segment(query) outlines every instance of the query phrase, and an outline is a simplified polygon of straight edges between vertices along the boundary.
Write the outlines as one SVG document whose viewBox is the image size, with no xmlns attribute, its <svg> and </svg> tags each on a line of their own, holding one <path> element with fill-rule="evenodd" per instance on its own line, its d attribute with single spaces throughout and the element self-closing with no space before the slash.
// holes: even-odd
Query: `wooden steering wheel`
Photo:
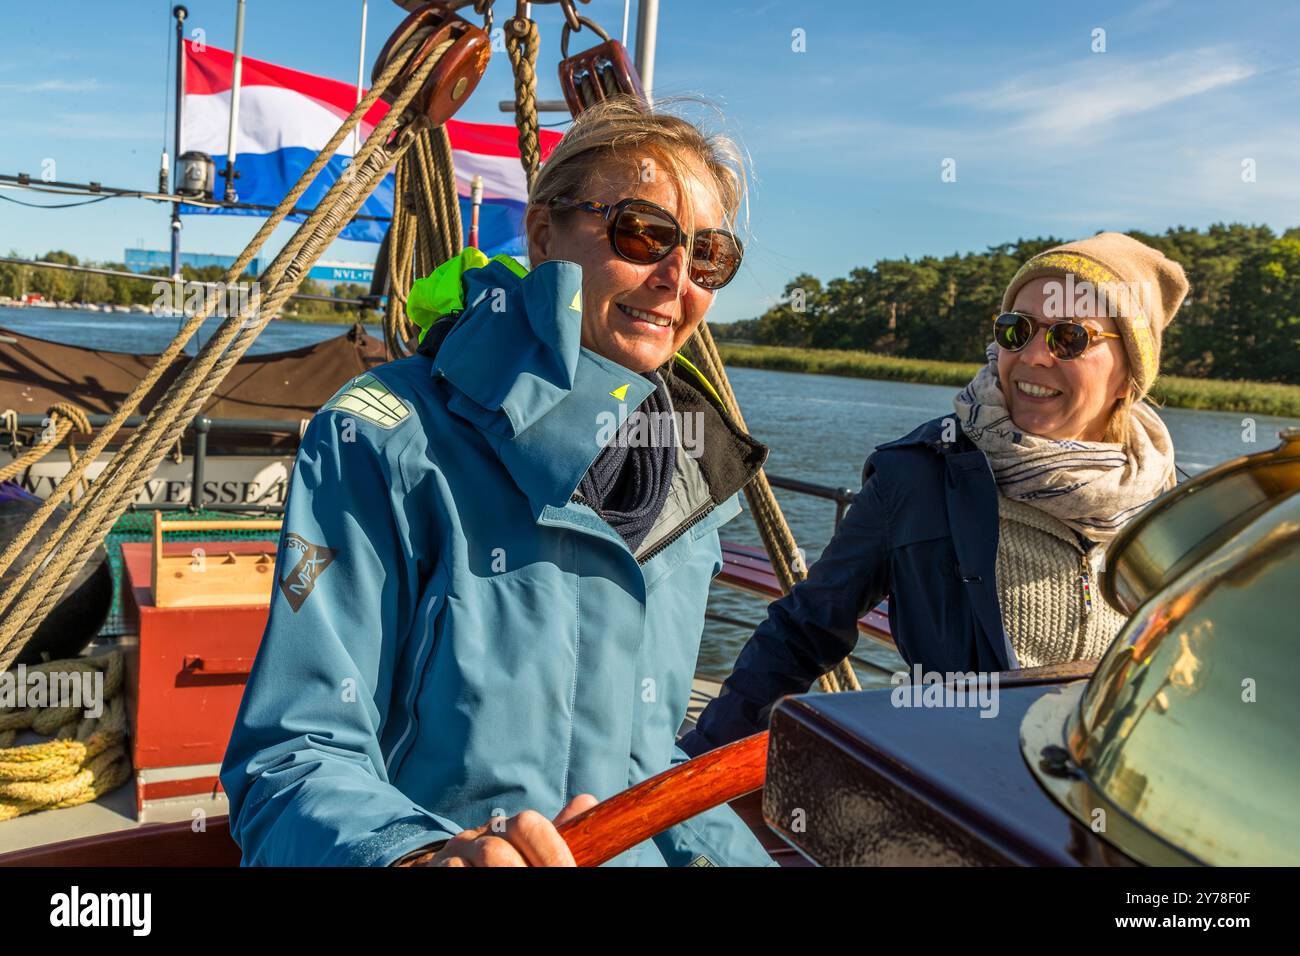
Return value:
<svg viewBox="0 0 1300 956">
<path fill-rule="evenodd" d="M 769 734 L 765 731 L 684 762 L 604 801 L 558 827 L 579 866 L 598 866 L 645 840 L 702 812 L 761 788 L 765 777 Z"/>
</svg>

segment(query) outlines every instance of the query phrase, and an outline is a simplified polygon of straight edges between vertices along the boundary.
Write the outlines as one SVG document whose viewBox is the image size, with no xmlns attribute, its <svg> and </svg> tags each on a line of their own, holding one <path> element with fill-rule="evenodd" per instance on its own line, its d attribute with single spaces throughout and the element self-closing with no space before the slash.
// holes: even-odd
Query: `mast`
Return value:
<svg viewBox="0 0 1300 956">
<path fill-rule="evenodd" d="M 242 53 L 244 29 L 245 0 L 237 0 L 237 5 L 231 100 L 228 131 L 227 165 L 222 175 L 226 180 L 224 195 L 225 202 L 233 202 L 237 200 L 237 193 L 234 187 L 235 171 L 235 163 L 237 155 L 237 129 L 242 77 Z"/>
<path fill-rule="evenodd" d="M 176 43 L 177 63 L 174 120 L 175 119 L 173 177 L 172 192 L 176 194 L 179 183 L 175 181 L 182 171 L 179 164 L 185 77 L 184 22 L 188 15 L 187 7 L 178 4 L 173 8 L 172 13 L 176 20 Z M 180 279 L 180 242 L 181 222 L 179 208 L 180 204 L 174 201 L 171 212 L 171 271 L 174 279 Z"/>
<path fill-rule="evenodd" d="M 637 39 L 635 57 L 635 65 L 640 77 L 647 102 L 653 103 L 652 93 L 659 4 L 657 0 L 639 0 L 638 5 Z"/>
</svg>

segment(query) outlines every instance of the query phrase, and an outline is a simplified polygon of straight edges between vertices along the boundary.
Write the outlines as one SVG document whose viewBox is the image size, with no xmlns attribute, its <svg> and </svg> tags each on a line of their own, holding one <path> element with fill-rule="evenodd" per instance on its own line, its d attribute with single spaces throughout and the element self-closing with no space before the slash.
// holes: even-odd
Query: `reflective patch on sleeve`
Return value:
<svg viewBox="0 0 1300 956">
<path fill-rule="evenodd" d="M 693 867 L 715 867 L 717 866 L 707 855 L 701 855 L 693 860 L 688 866 Z"/>
<path fill-rule="evenodd" d="M 338 409 L 352 413 L 358 417 L 384 428 L 392 428 L 409 416 L 411 409 L 403 400 L 398 397 L 380 380 L 372 374 L 366 373 L 352 380 L 321 408 L 322 412 L 333 409 Z"/>
</svg>

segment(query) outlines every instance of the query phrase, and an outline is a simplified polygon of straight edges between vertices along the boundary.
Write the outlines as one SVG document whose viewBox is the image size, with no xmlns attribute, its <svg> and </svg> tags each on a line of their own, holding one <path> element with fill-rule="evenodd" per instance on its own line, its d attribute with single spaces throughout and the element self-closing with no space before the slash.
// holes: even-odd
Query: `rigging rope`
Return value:
<svg viewBox="0 0 1300 956">
<path fill-rule="evenodd" d="M 344 227 L 391 166 L 415 141 L 412 129 L 405 125 L 390 147 L 385 144 L 449 44 L 444 44 L 421 62 L 354 159 L 348 173 L 339 178 L 258 280 L 271 291 L 223 322 L 93 484 L 90 493 L 75 503 L 55 533 L 44 543 L 39 553 L 8 581 L 0 605 L 7 609 L 0 627 L 0 672 L 8 667 L 165 454 L 225 376 L 306 275 L 307 270 Z M 218 303 L 221 297 L 214 291 L 196 315 L 185 326 L 92 445 L 0 557 L 0 575 L 9 569 L 15 558 L 117 428 Z M 366 96 L 346 120 L 231 268 L 230 282 L 236 278 L 348 134 L 415 52 L 424 36 L 410 37 Z M 56 582 L 49 589 L 25 589 L 24 584 L 38 567 Z"/>
<path fill-rule="evenodd" d="M 113 194 L 78 202 L 58 204 L 37 204 L 24 201 L 0 194 L 0 199 L 30 208 L 39 209 L 60 209 L 73 208 L 93 204 L 117 197 Z"/>
<path fill-rule="evenodd" d="M 536 64 L 540 43 L 536 22 L 512 16 L 507 22 L 505 29 L 505 44 L 514 75 L 515 97 L 515 116 L 521 160 L 530 194 L 540 162 L 539 127 L 536 94 Z"/>
<path fill-rule="evenodd" d="M 807 576 L 804 560 L 764 471 L 760 470 L 744 490 L 756 525 L 783 593 L 789 593 L 796 584 Z M 701 322 L 691 339 L 692 351 L 698 364 L 719 391 L 726 406 L 742 429 L 748 431 L 707 322 Z M 849 659 L 845 658 L 833 670 L 819 677 L 819 685 L 824 692 L 862 689 Z"/>
<path fill-rule="evenodd" d="M 53 432 L 47 440 L 40 440 L 21 455 L 16 456 L 14 460 L 0 468 L 0 482 L 15 479 L 29 467 L 42 459 L 68 437 L 74 428 L 80 433 L 89 434 L 93 431 L 85 412 L 73 404 L 59 402 L 49 407 L 47 417 Z M 77 460 L 75 449 L 69 439 L 69 449 L 74 465 Z"/>
</svg>

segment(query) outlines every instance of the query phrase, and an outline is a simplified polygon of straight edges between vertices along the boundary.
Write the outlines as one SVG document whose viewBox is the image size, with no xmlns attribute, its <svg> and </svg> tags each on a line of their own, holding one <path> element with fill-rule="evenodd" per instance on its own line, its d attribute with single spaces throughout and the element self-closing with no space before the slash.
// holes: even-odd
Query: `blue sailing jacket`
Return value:
<svg viewBox="0 0 1300 956">
<path fill-rule="evenodd" d="M 637 554 L 573 492 L 602 445 L 601 416 L 634 408 L 652 391 L 650 381 L 580 346 L 581 269 L 571 262 L 545 262 L 524 276 L 496 261 L 464 273 L 465 311 L 443 325 L 439 347 L 376 369 L 348 383 L 312 420 L 301 443 L 287 503 L 268 623 L 220 772 L 230 803 L 231 830 L 247 865 L 381 865 L 468 828 L 532 808 L 552 818 L 575 795 L 586 791 L 603 800 L 687 758 L 674 741 L 686 710 L 711 579 L 722 567 L 717 528 L 740 511 L 737 492 L 762 463 L 767 450 L 737 428 L 705 385 L 679 363 L 669 382 L 675 408 L 703 416 L 704 439 L 695 492 L 675 484 L 666 513 Z M 769 865 L 771 860 L 748 829 L 725 804 L 637 846 L 613 861 L 622 865 Z"/>
</svg>

